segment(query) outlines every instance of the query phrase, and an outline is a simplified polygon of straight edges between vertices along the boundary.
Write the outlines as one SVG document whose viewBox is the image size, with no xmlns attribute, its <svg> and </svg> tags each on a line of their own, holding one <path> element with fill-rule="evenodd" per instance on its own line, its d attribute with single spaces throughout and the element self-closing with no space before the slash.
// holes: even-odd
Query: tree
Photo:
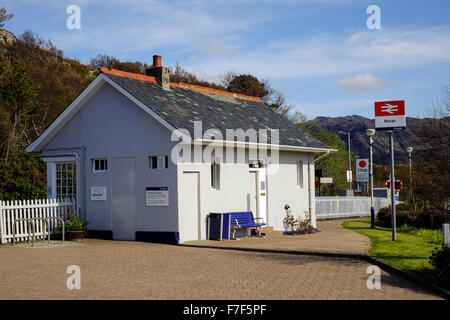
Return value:
<svg viewBox="0 0 450 320">
<path fill-rule="evenodd" d="M 5 24 L 4 22 L 8 21 L 9 20 L 13 17 L 13 15 L 12 13 L 8 14 L 6 12 L 5 6 L 0 9 L 0 28 L 3 28 Z"/>
<path fill-rule="evenodd" d="M 268 80 L 260 80 L 250 74 L 246 74 L 236 75 L 233 71 L 229 71 L 221 77 L 223 86 L 225 87 L 227 91 L 258 97 L 267 105 L 272 108 L 281 115 L 287 119 L 297 123 L 306 122 L 306 117 L 304 114 L 297 110 L 295 105 L 287 105 L 285 102 L 285 96 L 279 90 L 272 88 Z"/>
<path fill-rule="evenodd" d="M 9 129 L 5 153 L 5 162 L 7 162 L 9 154 L 13 151 L 18 150 L 27 144 L 32 143 L 29 134 L 30 117 L 43 105 L 35 100 L 39 90 L 35 86 L 23 64 L 18 60 L 13 60 L 11 74 L 6 80 L 0 89 L 1 96 L 3 107 L 3 111 L 8 114 L 9 118 L 7 122 Z"/>
<path fill-rule="evenodd" d="M 170 79 L 172 82 L 179 83 L 184 83 L 191 84 L 208 87 L 220 90 L 224 90 L 226 89 L 222 86 L 211 82 L 200 80 L 193 74 L 187 71 L 183 68 L 177 63 L 175 67 L 176 68 L 173 68 L 169 67 L 170 75 Z"/>
<path fill-rule="evenodd" d="M 91 58 L 89 63 L 91 67 L 98 68 L 105 67 L 109 69 L 113 68 L 124 71 L 134 73 L 145 74 L 146 70 L 149 66 L 138 61 L 134 62 L 121 62 L 118 58 L 102 54 L 98 54 L 95 58 Z"/>
<path fill-rule="evenodd" d="M 450 79 L 442 89 L 442 94 L 434 104 L 427 108 L 427 114 L 438 121 L 424 121 L 419 129 L 417 133 L 424 142 L 424 148 L 429 150 L 429 155 L 427 161 L 423 163 L 414 163 L 413 170 L 412 186 L 413 192 L 412 200 L 416 209 L 423 210 L 432 210 L 449 213 L 450 207 L 450 109 Z"/>
<path fill-rule="evenodd" d="M 334 195 L 338 195 L 339 189 L 347 188 L 346 176 L 348 153 L 346 150 L 346 144 L 340 139 L 339 135 L 330 132 L 317 123 L 311 122 L 305 122 L 297 124 L 300 128 L 318 140 L 332 148 L 339 151 L 332 153 L 315 163 L 315 169 L 322 169 L 323 175 L 327 177 L 332 177 L 334 186 Z M 332 194 L 331 185 L 327 184 L 323 186 L 322 191 L 327 194 Z"/>
</svg>

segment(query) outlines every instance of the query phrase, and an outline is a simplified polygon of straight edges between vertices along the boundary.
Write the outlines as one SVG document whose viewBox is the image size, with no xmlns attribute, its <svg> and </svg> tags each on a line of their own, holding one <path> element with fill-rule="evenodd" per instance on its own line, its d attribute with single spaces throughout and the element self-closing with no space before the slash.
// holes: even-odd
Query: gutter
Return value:
<svg viewBox="0 0 450 320">
<path fill-rule="evenodd" d="M 308 162 L 308 188 L 309 208 L 309 212 L 310 218 L 311 220 L 313 209 L 313 207 L 312 207 L 315 196 L 313 193 L 312 183 L 314 182 L 312 178 L 312 165 L 317 161 L 329 155 L 331 150 L 327 150 L 326 153 L 313 160 Z"/>
<path fill-rule="evenodd" d="M 306 147 L 273 144 L 250 142 L 234 141 L 220 140 L 210 139 L 212 140 L 204 139 L 195 139 L 191 144 L 198 145 L 204 145 L 231 146 L 253 148 L 259 148 L 264 147 L 268 149 L 275 150 L 285 151 L 306 152 L 312 152 L 317 153 L 326 152 L 327 154 L 330 152 L 336 152 L 339 150 L 326 148 Z M 191 142 L 186 142 L 189 144 Z"/>
</svg>

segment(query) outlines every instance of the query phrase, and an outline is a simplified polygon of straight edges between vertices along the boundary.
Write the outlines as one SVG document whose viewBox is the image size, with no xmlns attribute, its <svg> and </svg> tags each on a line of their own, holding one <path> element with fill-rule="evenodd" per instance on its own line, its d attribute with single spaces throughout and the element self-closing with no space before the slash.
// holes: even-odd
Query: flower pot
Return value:
<svg viewBox="0 0 450 320">
<path fill-rule="evenodd" d="M 84 229 L 74 229 L 67 231 L 67 240 L 80 240 L 84 239 Z"/>
</svg>

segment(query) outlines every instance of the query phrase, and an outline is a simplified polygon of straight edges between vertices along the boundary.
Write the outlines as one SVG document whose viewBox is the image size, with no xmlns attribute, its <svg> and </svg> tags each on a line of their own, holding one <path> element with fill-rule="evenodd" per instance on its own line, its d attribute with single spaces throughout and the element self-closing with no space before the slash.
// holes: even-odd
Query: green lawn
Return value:
<svg viewBox="0 0 450 320">
<path fill-rule="evenodd" d="M 423 230 L 405 227 L 397 228 L 397 240 L 392 242 L 392 233 L 391 229 L 378 226 L 374 229 L 370 229 L 370 220 L 355 220 L 343 222 L 342 226 L 360 233 L 369 237 L 371 241 L 371 248 L 369 252 L 372 256 L 377 258 L 398 268 L 416 273 L 426 277 L 432 272 L 432 267 L 428 260 L 434 248 L 438 246 L 439 236 L 439 230 L 423 232 Z M 430 232 L 435 232 L 434 237 L 430 237 Z"/>
</svg>

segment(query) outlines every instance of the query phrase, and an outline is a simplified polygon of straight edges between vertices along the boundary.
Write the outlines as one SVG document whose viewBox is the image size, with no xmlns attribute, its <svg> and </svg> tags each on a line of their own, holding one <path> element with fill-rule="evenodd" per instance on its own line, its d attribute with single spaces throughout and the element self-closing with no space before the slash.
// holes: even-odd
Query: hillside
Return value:
<svg viewBox="0 0 450 320">
<path fill-rule="evenodd" d="M 432 157 L 432 151 L 429 149 L 427 139 L 424 135 L 424 127 L 432 125 L 439 120 L 429 118 L 423 119 L 407 117 L 407 129 L 395 132 L 394 137 L 395 159 L 396 163 L 408 163 L 408 157 L 406 147 L 414 147 L 413 156 L 413 161 L 423 161 Z M 323 127 L 331 132 L 336 133 L 342 131 L 351 133 L 351 151 L 357 158 L 361 157 L 364 158 L 369 156 L 369 147 L 368 138 L 365 133 L 366 129 L 374 127 L 374 120 L 356 115 L 351 116 L 339 117 L 318 117 L 311 121 L 319 124 Z M 389 133 L 385 132 L 377 132 L 374 138 L 374 162 L 381 164 L 389 164 Z M 347 144 L 347 134 L 339 134 L 342 140 Z"/>
</svg>

